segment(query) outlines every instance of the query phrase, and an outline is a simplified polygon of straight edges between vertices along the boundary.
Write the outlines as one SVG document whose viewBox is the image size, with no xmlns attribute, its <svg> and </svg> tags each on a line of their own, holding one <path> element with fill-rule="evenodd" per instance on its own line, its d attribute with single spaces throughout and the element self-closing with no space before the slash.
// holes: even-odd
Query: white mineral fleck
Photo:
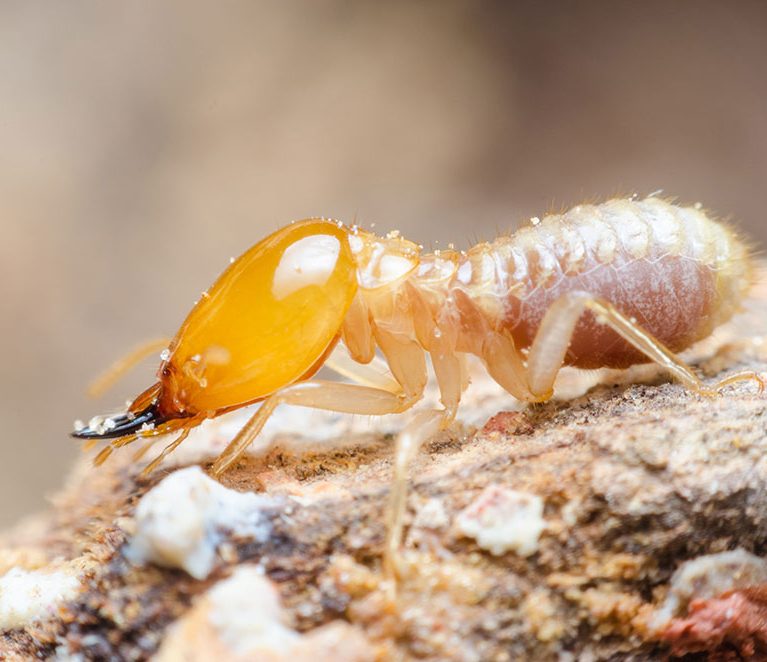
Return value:
<svg viewBox="0 0 767 662">
<path fill-rule="evenodd" d="M 155 658 L 156 662 L 174 662 L 179 659 L 188 662 L 206 662 L 217 659 L 223 659 L 233 662 L 315 662 L 319 660 L 332 660 L 336 662 L 366 662 L 379 657 L 360 631 L 346 622 L 336 621 L 303 634 L 293 629 L 291 616 L 282 606 L 278 591 L 257 566 L 243 565 L 235 569 L 230 577 L 218 583 L 196 602 L 191 610 L 181 619 L 171 626 Z"/>
<path fill-rule="evenodd" d="M 429 498 L 421 507 L 417 512 L 413 525 L 419 528 L 434 529 L 440 529 L 446 527 L 449 523 L 449 517 L 441 500 L 436 498 Z"/>
<path fill-rule="evenodd" d="M 456 527 L 462 535 L 476 539 L 479 546 L 495 555 L 501 555 L 512 549 L 521 556 L 528 556 L 537 551 L 539 537 L 546 525 L 543 515 L 543 499 L 536 495 L 507 489 L 495 484 L 489 486 L 466 508 L 456 518 Z"/>
<path fill-rule="evenodd" d="M 80 585 L 79 578 L 64 571 L 47 572 L 43 570 L 29 571 L 18 568 L 12 568 L 0 578 L 0 629 L 5 630 L 24 626 L 32 622 L 54 616 L 59 603 L 74 597 Z"/>
<path fill-rule="evenodd" d="M 279 594 L 273 584 L 254 566 L 239 566 L 229 578 L 219 583 L 209 591 L 208 596 L 210 603 L 209 620 L 216 630 L 221 640 L 232 650 L 239 654 L 243 654 L 264 648 L 274 651 L 287 651 L 301 636 L 290 627 L 290 619 L 281 606 Z"/>
<path fill-rule="evenodd" d="M 98 415 L 91 418 L 88 424 L 88 427 L 99 435 L 103 434 L 106 430 L 104 417 Z"/>
<path fill-rule="evenodd" d="M 162 481 L 142 498 L 136 509 L 136 534 L 126 551 L 127 558 L 137 564 L 152 562 L 163 566 L 181 568 L 197 579 L 205 578 L 214 567 L 218 545 L 225 540 L 227 532 L 242 537 L 249 537 L 260 542 L 266 540 L 270 532 L 270 524 L 263 511 L 274 504 L 273 499 L 252 493 L 242 493 L 228 489 L 208 477 L 200 468 L 195 466 L 174 472 Z"/>
<path fill-rule="evenodd" d="M 704 599 L 716 597 L 727 591 L 767 583 L 767 561 L 748 552 L 741 548 L 731 551 L 701 556 L 682 564 L 672 576 L 667 597 L 663 604 L 655 613 L 651 622 L 653 628 L 663 628 L 671 618 L 680 614 L 692 599 Z"/>
</svg>

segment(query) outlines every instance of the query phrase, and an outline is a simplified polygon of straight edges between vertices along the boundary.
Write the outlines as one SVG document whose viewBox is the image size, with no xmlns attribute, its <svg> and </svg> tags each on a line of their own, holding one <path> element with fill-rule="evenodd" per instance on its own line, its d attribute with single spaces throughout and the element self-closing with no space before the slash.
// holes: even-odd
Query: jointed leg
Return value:
<svg viewBox="0 0 767 662">
<path fill-rule="evenodd" d="M 372 387 L 319 380 L 315 380 L 290 386 L 268 397 L 213 464 L 212 475 L 218 476 L 240 457 L 255 439 L 279 404 L 288 404 L 339 412 L 370 415 L 382 415 L 401 412 L 412 406 L 412 401 L 402 395 Z"/>
<path fill-rule="evenodd" d="M 653 361 L 666 369 L 690 390 L 705 396 L 714 396 L 724 387 L 737 382 L 750 380 L 757 382 L 760 392 L 764 389 L 763 379 L 753 372 L 743 372 L 726 377 L 712 387 L 706 386 L 689 367 L 660 342 L 634 322 L 623 315 L 608 302 L 585 293 L 572 293 L 562 297 L 551 306 L 544 317 L 528 356 L 528 382 L 530 390 L 535 396 L 544 396 L 551 393 L 556 376 L 563 364 L 576 324 L 585 310 L 590 310 L 600 322 L 605 324 Z"/>
<path fill-rule="evenodd" d="M 413 340 L 404 340 L 394 335 L 380 329 L 375 329 L 375 336 L 377 343 L 384 355 L 394 377 L 401 386 L 406 396 L 412 399 L 420 399 L 427 383 L 427 373 L 424 352 L 420 345 Z"/>
<path fill-rule="evenodd" d="M 395 393 L 401 392 L 403 387 L 393 378 L 386 362 L 376 356 L 367 364 L 361 364 L 354 360 L 343 345 L 339 344 L 325 362 L 326 367 L 358 384 L 381 389 Z"/>
<path fill-rule="evenodd" d="M 176 448 L 186 439 L 191 431 L 192 427 L 184 428 L 177 438 L 167 445 L 158 456 L 153 460 L 142 470 L 140 475 L 143 477 L 149 474 Z"/>
<path fill-rule="evenodd" d="M 402 573 L 400 558 L 405 511 L 407 503 L 408 485 L 408 467 L 423 443 L 449 424 L 453 416 L 446 410 L 427 410 L 416 413 L 410 422 L 400 433 L 397 438 L 394 462 L 394 474 L 389 499 L 387 515 L 387 533 L 384 554 L 384 569 L 388 577 L 395 582 Z"/>
<path fill-rule="evenodd" d="M 444 331 L 433 339 L 430 354 L 432 365 L 440 392 L 440 399 L 449 417 L 449 421 L 453 420 L 457 412 L 462 393 L 468 385 L 468 377 L 466 373 L 465 357 L 455 352 L 456 336 L 454 328 L 451 332 Z"/>
<path fill-rule="evenodd" d="M 551 395 L 544 391 L 539 398 L 528 387 L 526 369 L 511 337 L 489 330 L 483 343 L 481 357 L 488 374 L 516 399 L 524 401 L 537 401 L 544 400 Z"/>
<path fill-rule="evenodd" d="M 440 391 L 443 410 L 429 410 L 418 412 L 398 435 L 395 450 L 393 479 L 390 494 L 387 516 L 387 534 L 384 555 L 384 570 L 395 586 L 398 578 L 402 575 L 402 564 L 400 559 L 408 489 L 408 467 L 422 445 L 441 430 L 447 428 L 454 418 L 459 405 L 464 383 L 461 362 L 450 343 L 436 343 L 431 352 L 431 356 Z"/>
</svg>

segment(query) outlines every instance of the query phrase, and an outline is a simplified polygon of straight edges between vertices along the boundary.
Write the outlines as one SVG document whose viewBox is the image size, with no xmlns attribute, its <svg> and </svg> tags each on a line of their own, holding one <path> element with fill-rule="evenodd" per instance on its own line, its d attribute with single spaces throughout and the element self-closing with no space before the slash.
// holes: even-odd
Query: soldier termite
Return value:
<svg viewBox="0 0 767 662">
<path fill-rule="evenodd" d="M 96 459 L 102 462 L 113 449 L 136 440 L 175 432 L 179 434 L 144 471 L 150 471 L 203 420 L 258 402 L 263 403 L 212 465 L 212 475 L 220 475 L 246 451 L 277 406 L 284 403 L 348 413 L 376 415 L 404 412 L 420 401 L 427 381 L 426 353 L 430 354 L 443 408 L 418 412 L 398 435 L 385 562 L 390 573 L 396 575 L 405 501 L 408 462 L 423 442 L 453 421 L 467 383 L 463 360 L 469 354 L 479 357 L 491 377 L 518 400 L 541 403 L 552 396 L 555 377 L 562 366 L 619 368 L 646 362 L 657 362 L 691 391 L 707 397 L 738 381 L 753 380 L 761 393 L 765 383 L 755 372 L 740 372 L 707 386 L 675 354 L 707 336 L 736 312 L 751 283 L 752 264 L 747 249 L 730 228 L 706 216 L 698 207 L 682 207 L 654 197 L 643 199 L 614 199 L 599 205 L 581 205 L 561 215 L 550 215 L 509 236 L 475 246 L 465 253 L 448 250 L 427 254 L 395 232 L 383 238 L 334 221 L 311 219 L 286 226 L 254 246 L 232 263 L 197 303 L 162 356 L 157 382 L 136 398 L 123 416 L 97 420 L 73 433 L 77 438 L 113 440 Z M 323 381 L 312 377 L 325 364 L 352 382 Z"/>
</svg>

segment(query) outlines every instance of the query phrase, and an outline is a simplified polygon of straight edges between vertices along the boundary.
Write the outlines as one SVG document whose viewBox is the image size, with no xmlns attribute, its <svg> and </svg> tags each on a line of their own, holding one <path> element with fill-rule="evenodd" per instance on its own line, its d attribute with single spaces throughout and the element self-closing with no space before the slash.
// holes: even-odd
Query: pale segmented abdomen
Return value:
<svg viewBox="0 0 767 662">
<path fill-rule="evenodd" d="M 697 208 L 676 206 L 657 198 L 641 200 L 612 200 L 599 205 L 581 205 L 561 215 L 552 215 L 506 238 L 473 248 L 461 262 L 450 290 L 459 290 L 498 325 L 511 332 L 519 349 L 530 346 L 546 310 L 558 298 L 569 291 L 585 291 L 607 300 L 674 351 L 679 351 L 710 334 L 714 327 L 728 319 L 737 309 L 750 284 L 750 263 L 747 249 L 726 226 L 711 219 Z M 588 313 L 577 326 L 566 362 L 577 367 L 624 367 L 647 360 Z"/>
</svg>

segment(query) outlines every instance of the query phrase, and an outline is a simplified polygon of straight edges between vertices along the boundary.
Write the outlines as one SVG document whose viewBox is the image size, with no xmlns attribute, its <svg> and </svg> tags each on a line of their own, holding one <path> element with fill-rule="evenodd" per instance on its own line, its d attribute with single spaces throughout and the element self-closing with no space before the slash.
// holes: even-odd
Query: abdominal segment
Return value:
<svg viewBox="0 0 767 662">
<path fill-rule="evenodd" d="M 563 276 L 557 283 L 547 287 L 539 287 L 521 297 L 509 296 L 503 324 L 511 333 L 518 348 L 523 349 L 531 345 L 543 317 L 551 304 L 567 292 L 585 292 L 607 301 L 674 352 L 681 351 L 710 334 L 718 322 L 716 312 L 721 306 L 718 300 L 716 271 L 698 261 L 675 256 L 667 256 L 656 260 L 638 259 L 619 264 L 599 265 L 587 273 Z M 604 367 L 621 368 L 649 361 L 645 356 L 596 319 L 592 313 L 586 312 L 577 325 L 565 361 L 566 365 L 587 369 Z"/>
</svg>

